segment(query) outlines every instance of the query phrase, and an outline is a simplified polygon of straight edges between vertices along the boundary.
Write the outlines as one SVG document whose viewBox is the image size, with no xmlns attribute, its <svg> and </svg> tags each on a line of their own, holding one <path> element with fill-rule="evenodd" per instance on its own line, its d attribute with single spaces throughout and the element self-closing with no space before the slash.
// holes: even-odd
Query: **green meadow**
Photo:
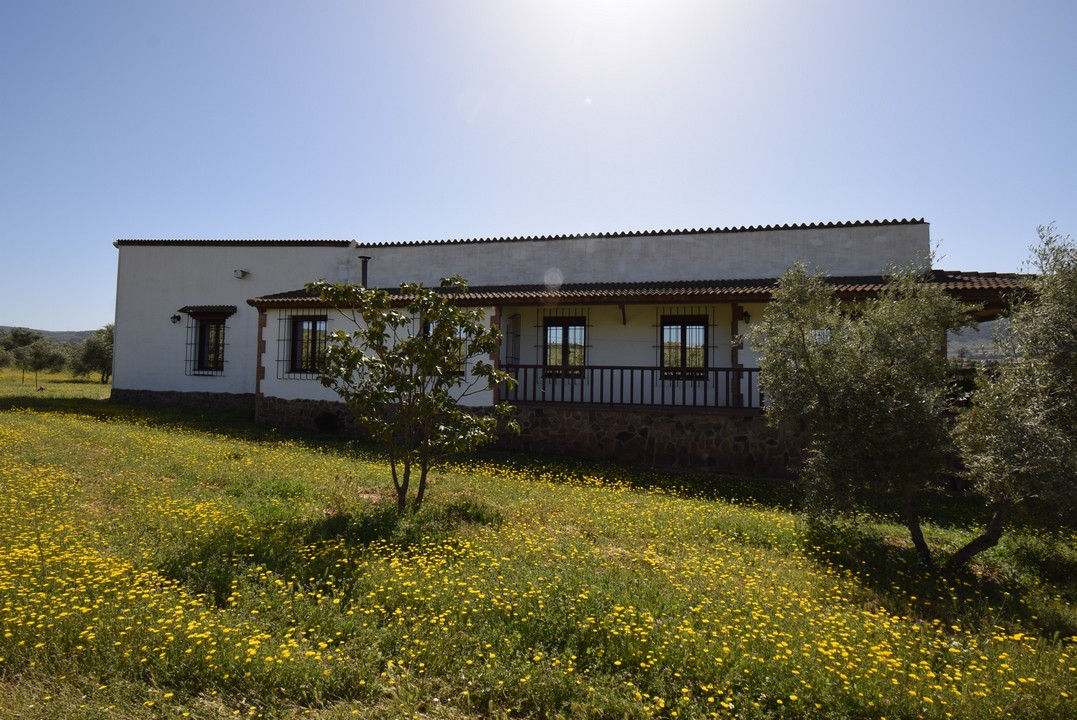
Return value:
<svg viewBox="0 0 1077 720">
<path fill-rule="evenodd" d="M 0 718 L 773 718 L 1077 718 L 1077 532 L 1026 516 L 964 576 L 949 579 L 920 571 L 903 527 L 881 511 L 830 524 L 808 523 L 796 509 L 796 492 L 783 484 L 492 454 L 459 459 L 438 469 L 423 512 L 398 519 L 385 464 L 376 450 L 337 439 L 281 433 L 253 427 L 243 419 L 189 411 L 157 411 L 102 402 L 107 386 L 43 375 L 36 387 L 9 370 L 0 373 Z M 978 517 L 972 504 L 939 497 L 930 502 L 926 531 L 933 546 L 952 548 L 973 535 Z"/>
</svg>

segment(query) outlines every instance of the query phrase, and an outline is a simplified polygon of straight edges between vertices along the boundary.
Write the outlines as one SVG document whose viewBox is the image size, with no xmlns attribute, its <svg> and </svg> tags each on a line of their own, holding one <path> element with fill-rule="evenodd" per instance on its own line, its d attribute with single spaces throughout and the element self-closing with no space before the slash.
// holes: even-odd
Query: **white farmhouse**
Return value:
<svg viewBox="0 0 1077 720">
<path fill-rule="evenodd" d="M 796 431 L 769 430 L 761 420 L 757 353 L 736 340 L 761 313 L 779 276 L 798 260 L 829 276 L 840 296 L 857 297 L 878 291 L 888 270 L 913 266 L 924 269 L 935 282 L 989 314 L 1000 307 L 1000 293 L 1017 286 L 1017 276 L 931 270 L 929 226 L 922 219 L 785 226 L 375 244 L 341 240 L 120 240 L 113 397 L 125 401 L 180 403 L 250 408 L 260 423 L 330 428 L 344 415 L 334 395 L 319 383 L 316 362 L 327 332 L 349 324 L 302 289 L 317 278 L 391 288 L 413 280 L 436 286 L 441 277 L 460 273 L 471 285 L 459 303 L 483 308 L 505 336 L 498 363 L 517 377 L 518 387 L 499 396 L 518 406 L 523 433 L 505 443 L 522 449 L 768 475 L 782 474 L 803 442 Z M 470 402 L 492 405 L 499 390 L 493 389 Z"/>
</svg>

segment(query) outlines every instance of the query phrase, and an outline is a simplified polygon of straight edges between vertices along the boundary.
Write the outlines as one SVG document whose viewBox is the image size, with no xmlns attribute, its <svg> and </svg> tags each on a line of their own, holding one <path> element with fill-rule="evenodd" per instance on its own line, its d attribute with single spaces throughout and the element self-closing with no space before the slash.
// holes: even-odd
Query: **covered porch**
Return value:
<svg viewBox="0 0 1077 720">
<path fill-rule="evenodd" d="M 685 409 L 713 409 L 757 413 L 767 402 L 759 377 L 759 357 L 744 337 L 754 321 L 761 319 L 778 279 L 693 281 L 674 283 L 617 283 L 471 288 L 465 301 L 494 307 L 494 317 L 505 337 L 498 363 L 517 380 L 515 387 L 499 389 L 499 398 L 516 405 L 545 404 L 572 406 Z M 1003 307 L 1002 294 L 1017 287 L 1015 276 L 935 270 L 925 274 L 925 281 L 937 284 L 966 303 L 977 320 L 995 317 Z M 873 297 L 887 284 L 884 276 L 828 278 L 837 297 L 851 301 Z"/>
</svg>

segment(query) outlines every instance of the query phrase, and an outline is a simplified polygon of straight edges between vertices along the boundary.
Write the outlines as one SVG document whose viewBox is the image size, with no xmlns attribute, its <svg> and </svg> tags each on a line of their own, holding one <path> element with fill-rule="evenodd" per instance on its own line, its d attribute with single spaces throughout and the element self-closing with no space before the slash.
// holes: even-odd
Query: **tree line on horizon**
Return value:
<svg viewBox="0 0 1077 720">
<path fill-rule="evenodd" d="M 41 372 L 59 373 L 65 370 L 78 377 L 94 377 L 102 383 L 109 383 L 112 374 L 114 325 L 108 324 L 94 331 L 84 341 L 71 343 L 58 342 L 48 337 L 41 331 L 18 327 L 13 327 L 7 330 L 0 329 L 0 368 L 13 367 L 22 371 L 24 380 L 27 373 L 33 373 L 35 385 Z"/>
</svg>

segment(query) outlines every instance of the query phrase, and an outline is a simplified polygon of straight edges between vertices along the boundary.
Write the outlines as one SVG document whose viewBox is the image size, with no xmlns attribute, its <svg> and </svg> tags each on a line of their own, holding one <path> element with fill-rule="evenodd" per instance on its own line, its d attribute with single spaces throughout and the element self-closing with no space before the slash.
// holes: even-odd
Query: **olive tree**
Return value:
<svg viewBox="0 0 1077 720">
<path fill-rule="evenodd" d="M 19 327 L 14 327 L 6 331 L 0 329 L 0 367 L 14 366 L 22 371 L 24 381 L 26 372 L 29 368 L 29 351 L 24 349 L 33 343 L 44 338 L 43 334 L 37 331 Z"/>
<path fill-rule="evenodd" d="M 996 344 L 1007 355 L 999 367 L 980 371 L 969 410 L 960 417 L 954 434 L 969 474 L 976 487 L 991 504 L 993 513 L 982 533 L 956 552 L 949 562 L 951 570 L 963 566 L 978 553 L 997 545 L 1010 512 L 1021 503 L 1036 499 L 1045 507 L 1072 509 L 1077 497 L 1077 247 L 1071 237 L 1060 237 L 1053 225 L 1039 228 L 1039 243 L 1032 248 L 1032 263 L 1037 274 L 1029 279 L 1028 291 L 1013 299 L 1009 322 Z"/>
<path fill-rule="evenodd" d="M 400 514 L 407 511 L 413 478 L 418 475 L 410 507 L 415 512 L 422 507 L 431 465 L 448 455 L 470 450 L 492 441 L 501 429 L 512 426 L 507 405 L 498 405 L 493 412 L 469 411 L 459 401 L 499 384 L 513 382 L 512 377 L 496 368 L 489 358 L 499 349 L 500 330 L 488 323 L 483 309 L 463 307 L 455 301 L 468 290 L 465 279 L 457 277 L 443 279 L 437 289 L 411 283 L 401 284 L 399 294 L 352 284 L 312 283 L 307 288 L 340 312 L 355 327 L 350 331 L 339 330 L 330 334 L 321 368 L 322 383 L 340 395 L 359 422 L 387 451 Z"/>
<path fill-rule="evenodd" d="M 775 424 L 805 421 L 811 434 L 801 478 L 812 510 L 849 510 L 868 494 L 883 493 L 897 503 L 919 557 L 930 566 L 932 554 L 921 530 L 917 498 L 926 487 L 940 481 L 949 456 L 948 429 L 944 413 L 948 405 L 949 371 L 942 347 L 946 330 L 968 325 L 966 307 L 911 270 L 893 274 L 877 297 L 842 304 L 822 277 L 809 275 L 800 263 L 782 276 L 762 319 L 748 334 L 752 347 L 762 352 L 760 380 L 768 398 L 767 417 Z"/>
<path fill-rule="evenodd" d="M 24 376 L 27 370 L 34 372 L 34 383 L 37 384 L 39 373 L 44 371 L 57 372 L 63 370 L 67 363 L 68 357 L 66 352 L 56 343 L 46 338 L 42 338 L 34 341 L 30 344 L 15 348 L 12 353 L 16 367 L 23 371 Z"/>
<path fill-rule="evenodd" d="M 113 364 L 114 327 L 111 323 L 95 331 L 75 350 L 72 356 L 72 370 L 78 375 L 98 374 L 101 383 L 107 383 L 111 377 Z"/>
</svg>

